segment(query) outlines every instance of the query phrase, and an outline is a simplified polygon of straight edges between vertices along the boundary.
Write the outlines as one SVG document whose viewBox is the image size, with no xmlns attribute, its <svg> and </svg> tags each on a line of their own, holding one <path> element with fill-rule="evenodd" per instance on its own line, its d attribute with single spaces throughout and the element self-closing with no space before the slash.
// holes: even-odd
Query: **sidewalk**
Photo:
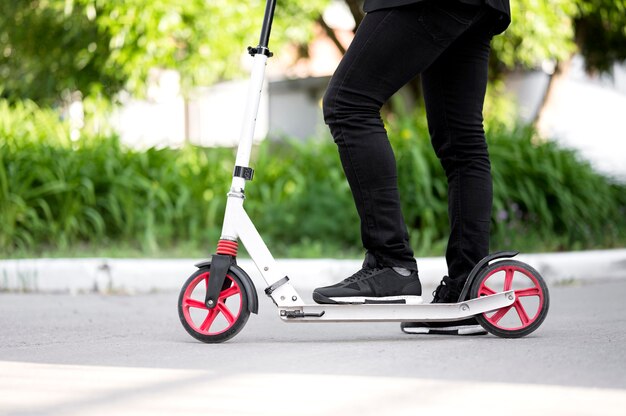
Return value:
<svg viewBox="0 0 626 416">
<path fill-rule="evenodd" d="M 178 290 L 189 275 L 195 271 L 194 264 L 202 259 L 129 259 L 88 258 L 84 259 L 36 259 L 0 260 L 0 290 L 20 291 L 81 293 L 88 292 L 143 293 Z M 516 259 L 527 262 L 539 271 L 549 284 L 621 279 L 626 279 L 626 249 L 519 255 Z M 278 263 L 297 289 L 309 291 L 315 287 L 334 283 L 350 275 L 360 268 L 362 260 L 308 259 L 279 259 Z M 423 286 L 435 286 L 446 273 L 446 265 L 443 257 L 417 259 Z M 253 262 L 249 259 L 238 259 L 238 264 L 251 276 L 259 291 L 266 286 Z"/>
</svg>

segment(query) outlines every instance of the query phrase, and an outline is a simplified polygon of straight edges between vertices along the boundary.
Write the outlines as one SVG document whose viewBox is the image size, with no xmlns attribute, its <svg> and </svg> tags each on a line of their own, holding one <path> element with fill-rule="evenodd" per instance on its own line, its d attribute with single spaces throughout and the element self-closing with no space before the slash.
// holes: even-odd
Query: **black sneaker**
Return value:
<svg viewBox="0 0 626 416">
<path fill-rule="evenodd" d="M 390 267 L 382 267 L 378 266 L 373 256 L 368 253 L 362 268 L 358 272 L 337 284 L 315 289 L 313 293 L 313 300 L 318 303 L 325 304 L 422 304 L 421 285 L 417 271 L 412 271 L 406 277 Z"/>
<path fill-rule="evenodd" d="M 410 334 L 428 334 L 451 335 L 486 335 L 487 331 L 482 327 L 474 317 L 459 321 L 445 322 L 401 322 L 401 331 Z M 462 286 L 446 275 L 433 293 L 433 301 L 430 303 L 457 303 Z"/>
</svg>

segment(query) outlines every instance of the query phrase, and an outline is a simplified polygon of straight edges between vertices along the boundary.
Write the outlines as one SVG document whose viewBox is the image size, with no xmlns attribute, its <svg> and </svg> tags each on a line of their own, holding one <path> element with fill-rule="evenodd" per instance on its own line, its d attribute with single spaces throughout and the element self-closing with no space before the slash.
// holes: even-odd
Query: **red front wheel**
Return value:
<svg viewBox="0 0 626 416">
<path fill-rule="evenodd" d="M 515 260 L 505 260 L 493 263 L 484 269 L 476 278 L 472 284 L 471 293 L 472 298 L 490 295 L 500 292 L 514 290 L 516 300 L 510 305 L 501 309 L 475 316 L 479 323 L 489 332 L 497 336 L 508 338 L 517 338 L 525 336 L 536 330 L 542 323 L 547 315 L 549 307 L 549 294 L 547 286 L 540 274 L 533 268 L 526 264 Z"/>
<path fill-rule="evenodd" d="M 188 278 L 181 290 L 178 301 L 178 310 L 180 321 L 187 332 L 193 337 L 205 343 L 216 343 L 225 341 L 235 336 L 246 325 L 249 315 L 247 295 L 239 278 L 232 273 L 227 274 L 218 299 L 217 305 L 213 308 L 208 308 L 204 302 L 210 276 L 210 266 L 201 268 Z"/>
</svg>

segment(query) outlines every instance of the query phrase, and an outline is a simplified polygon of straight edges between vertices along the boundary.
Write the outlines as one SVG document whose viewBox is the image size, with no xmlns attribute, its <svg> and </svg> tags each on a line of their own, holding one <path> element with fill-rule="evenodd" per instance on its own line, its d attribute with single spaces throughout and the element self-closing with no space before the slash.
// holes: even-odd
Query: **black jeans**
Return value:
<svg viewBox="0 0 626 416">
<path fill-rule="evenodd" d="M 352 191 L 361 223 L 362 242 L 366 250 L 375 256 L 380 265 L 399 266 L 413 270 L 417 268 L 400 205 L 395 157 L 380 116 L 380 108 L 394 93 L 417 75 L 421 73 L 429 129 L 433 147 L 447 175 L 450 234 L 446 255 L 450 278 L 463 280 L 476 263 L 488 253 L 492 195 L 490 164 L 484 133 L 482 112 L 486 87 L 492 23 L 492 17 L 487 7 L 466 5 L 456 1 L 435 0 L 368 13 L 358 29 L 356 35 L 331 80 L 323 101 L 324 117 L 338 146 L 341 161 Z"/>
</svg>

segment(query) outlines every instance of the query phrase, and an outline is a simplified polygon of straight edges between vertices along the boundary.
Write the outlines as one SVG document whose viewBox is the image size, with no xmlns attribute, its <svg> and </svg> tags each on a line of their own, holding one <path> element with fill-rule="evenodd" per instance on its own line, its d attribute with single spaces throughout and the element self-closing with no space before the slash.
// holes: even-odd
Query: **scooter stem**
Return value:
<svg viewBox="0 0 626 416">
<path fill-rule="evenodd" d="M 271 29 L 273 21 L 276 4 L 276 0 L 267 0 L 266 5 L 264 18 L 258 46 L 254 48 L 249 47 L 248 51 L 254 58 L 245 110 L 240 137 L 236 160 L 236 165 L 235 172 L 246 170 L 250 173 L 241 176 L 235 175 L 233 181 L 231 188 L 231 192 L 243 192 L 245 185 L 245 179 L 251 179 L 252 172 L 249 168 L 249 163 L 250 155 L 258 111 L 264 79 L 266 60 L 273 55 L 268 48 Z"/>
<path fill-rule="evenodd" d="M 268 48 L 270 34 L 277 0 L 267 0 L 259 44 L 256 48 L 249 47 L 248 51 L 254 58 L 240 134 L 232 181 L 228 197 L 224 222 L 222 229 L 221 239 L 236 241 L 238 237 L 236 226 L 236 219 L 234 213 L 243 202 L 245 185 L 246 180 L 252 179 L 253 171 L 249 166 L 252 145 L 260 101 L 264 82 L 265 70 L 267 60 L 272 54 Z"/>
<path fill-rule="evenodd" d="M 265 12 L 262 29 L 260 37 L 259 46 L 264 48 L 268 48 L 270 35 L 276 3 L 276 0 L 268 0 L 266 3 L 266 7 Z"/>
</svg>

